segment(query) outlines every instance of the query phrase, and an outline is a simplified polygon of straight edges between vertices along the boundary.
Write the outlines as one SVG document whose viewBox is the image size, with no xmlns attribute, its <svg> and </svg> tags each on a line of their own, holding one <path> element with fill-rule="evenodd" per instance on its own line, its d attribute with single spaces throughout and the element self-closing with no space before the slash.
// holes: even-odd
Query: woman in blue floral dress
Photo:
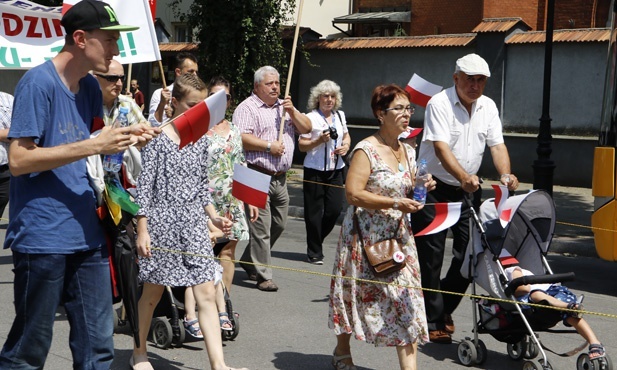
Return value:
<svg viewBox="0 0 617 370">
<path fill-rule="evenodd" d="M 228 120 L 224 119 L 205 134 L 208 141 L 208 170 L 211 194 L 213 199 L 213 203 L 218 213 L 224 216 L 233 222 L 232 231 L 229 237 L 230 241 L 222 249 L 219 256 L 220 262 L 223 267 L 223 282 L 229 292 L 231 288 L 235 269 L 235 251 L 238 241 L 249 239 L 248 227 L 245 212 L 244 203 L 236 198 L 231 194 L 233 181 L 234 165 L 239 164 L 246 165 L 240 130 Z M 208 85 L 208 94 L 212 95 L 222 89 L 226 90 L 228 109 L 231 102 L 230 83 L 221 76 L 212 78 Z M 258 208 L 247 204 L 250 215 L 250 220 L 254 221 L 258 214 Z"/>
<path fill-rule="evenodd" d="M 346 195 L 350 204 L 342 226 L 334 265 L 330 296 L 329 325 L 337 335 L 337 345 L 333 354 L 332 364 L 339 370 L 356 370 L 351 357 L 350 341 L 352 334 L 357 339 L 379 346 L 395 346 L 401 369 L 416 369 L 417 344 L 428 341 L 428 334 L 416 247 L 407 222 L 400 220 L 408 213 L 418 212 L 424 205 L 407 197 L 413 190 L 413 175 L 415 168 L 415 151 L 409 146 L 398 141 L 398 137 L 408 126 L 412 111 L 408 93 L 396 85 L 377 86 L 373 93 L 371 104 L 374 115 L 380 122 L 380 129 L 373 135 L 360 142 L 354 149 L 346 184 Z M 375 276 L 363 252 L 361 243 L 354 240 L 353 213 L 356 212 L 362 237 L 366 245 L 396 237 L 402 240 L 406 257 L 406 265 L 403 269 L 383 277 Z M 357 279 L 375 280 L 393 285 L 368 283 Z M 433 190 L 435 183 L 430 176 L 427 184 L 428 190 Z"/>
<path fill-rule="evenodd" d="M 229 369 L 224 360 L 218 313 L 215 301 L 215 273 L 222 267 L 214 258 L 207 225 L 208 219 L 223 232 L 231 232 L 231 222 L 216 213 L 208 187 L 207 142 L 204 137 L 180 150 L 180 136 L 174 125 L 165 125 L 161 134 L 142 150 L 143 169 L 138 180 L 136 201 L 141 207 L 137 215 L 137 248 L 139 256 L 139 278 L 144 283 L 142 295 L 138 304 L 140 347 L 134 347 L 130 362 L 131 369 L 148 370 L 153 368 L 148 361 L 146 350 L 146 341 L 154 309 L 161 297 L 165 286 L 185 286 L 194 293 L 197 302 L 199 323 L 204 330 L 203 334 L 211 370 Z M 176 78 L 172 95 L 173 118 L 177 116 L 204 100 L 207 91 L 205 84 L 196 75 L 186 74 Z"/>
</svg>

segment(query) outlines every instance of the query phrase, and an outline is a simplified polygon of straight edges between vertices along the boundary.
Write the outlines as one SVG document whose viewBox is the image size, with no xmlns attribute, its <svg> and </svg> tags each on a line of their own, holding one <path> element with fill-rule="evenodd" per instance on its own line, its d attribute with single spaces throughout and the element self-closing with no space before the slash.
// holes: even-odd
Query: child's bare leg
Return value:
<svg viewBox="0 0 617 370">
<path fill-rule="evenodd" d="M 530 296 L 533 302 L 537 303 L 543 300 L 545 300 L 552 306 L 554 307 L 567 308 L 569 304 L 553 297 L 542 291 L 537 290 L 531 293 Z"/>
<path fill-rule="evenodd" d="M 185 315 L 186 321 L 190 321 L 195 319 L 197 318 L 196 313 L 196 303 L 192 288 L 187 287 L 185 291 L 184 301 Z"/>
<path fill-rule="evenodd" d="M 224 296 L 223 281 L 216 285 L 216 304 L 219 315 L 219 320 L 221 323 L 221 329 L 226 330 L 232 330 L 233 328 L 228 316 Z M 226 321 L 221 321 L 222 320 L 228 319 Z"/>
<path fill-rule="evenodd" d="M 568 317 L 565 321 L 573 327 L 574 327 L 577 332 L 590 344 L 600 344 L 600 342 L 596 336 L 587 322 L 583 318 Z"/>
</svg>

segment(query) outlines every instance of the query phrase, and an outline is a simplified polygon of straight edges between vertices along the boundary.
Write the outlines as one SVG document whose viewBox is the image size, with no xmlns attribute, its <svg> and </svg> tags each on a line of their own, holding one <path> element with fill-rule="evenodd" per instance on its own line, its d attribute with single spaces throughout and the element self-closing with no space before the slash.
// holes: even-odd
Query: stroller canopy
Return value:
<svg viewBox="0 0 617 370">
<path fill-rule="evenodd" d="M 541 256 L 548 252 L 555 227 L 555 207 L 552 199 L 547 192 L 539 190 L 508 198 L 502 209 L 510 210 L 510 220 L 503 229 L 498 216 L 493 198 L 489 199 L 483 203 L 480 209 L 479 217 L 485 232 L 486 239 L 484 243 L 480 226 L 473 223 L 472 237 L 469 244 L 465 261 L 461 269 L 463 276 L 469 277 L 470 271 L 470 263 L 474 263 L 473 279 L 492 296 L 507 298 L 504 293 L 498 280 L 499 271 L 497 267 L 497 261 L 502 249 L 506 250 L 519 261 L 521 266 L 537 275 L 545 274 Z"/>
</svg>

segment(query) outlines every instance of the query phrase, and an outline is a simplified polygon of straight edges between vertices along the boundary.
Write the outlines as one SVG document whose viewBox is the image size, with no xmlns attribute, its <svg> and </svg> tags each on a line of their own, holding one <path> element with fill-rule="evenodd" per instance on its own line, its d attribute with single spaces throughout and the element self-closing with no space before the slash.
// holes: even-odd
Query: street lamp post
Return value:
<svg viewBox="0 0 617 370">
<path fill-rule="evenodd" d="M 538 155 L 538 159 L 534 161 L 533 165 L 534 181 L 534 189 L 545 189 L 552 197 L 553 189 L 553 174 L 556 166 L 550 158 L 552 151 L 551 120 L 549 112 L 550 102 L 551 76 L 552 54 L 553 34 L 554 12 L 554 6 L 555 0 L 548 0 L 547 5 L 547 16 L 546 31 L 545 52 L 544 71 L 543 94 L 542 115 L 540 119 L 540 124 L 538 138 L 538 145 L 536 151 Z"/>
</svg>

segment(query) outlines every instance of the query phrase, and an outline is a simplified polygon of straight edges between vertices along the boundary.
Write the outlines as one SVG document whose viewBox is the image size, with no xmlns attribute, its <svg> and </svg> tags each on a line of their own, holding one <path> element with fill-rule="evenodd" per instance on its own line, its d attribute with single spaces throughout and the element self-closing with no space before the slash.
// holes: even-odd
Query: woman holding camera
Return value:
<svg viewBox="0 0 617 370">
<path fill-rule="evenodd" d="M 307 238 L 307 248 L 308 262 L 319 265 L 323 264 L 322 244 L 327 235 L 331 232 L 341 211 L 344 196 L 343 183 L 343 169 L 345 165 L 344 158 L 350 147 L 351 141 L 347 127 L 344 113 L 339 110 L 342 103 L 342 95 L 339 85 L 329 80 L 323 80 L 311 89 L 307 107 L 310 112 L 306 115 L 310 118 L 312 125 L 312 131 L 299 137 L 299 150 L 307 153 L 304 162 L 304 182 L 303 186 L 304 200 L 304 215 Z"/>
</svg>

